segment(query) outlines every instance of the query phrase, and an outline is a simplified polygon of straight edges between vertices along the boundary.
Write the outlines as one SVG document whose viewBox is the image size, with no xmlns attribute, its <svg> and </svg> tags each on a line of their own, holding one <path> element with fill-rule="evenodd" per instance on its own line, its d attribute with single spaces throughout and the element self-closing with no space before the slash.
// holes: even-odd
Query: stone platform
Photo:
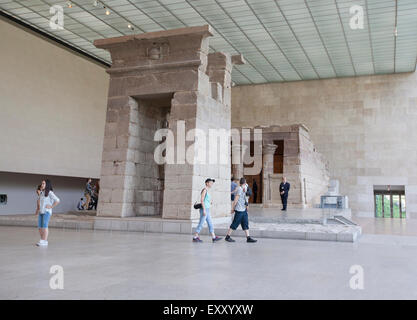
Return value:
<svg viewBox="0 0 417 320">
<path fill-rule="evenodd" d="M 76 214 L 70 213 L 63 214 L 55 213 L 52 216 L 49 223 L 49 228 L 75 229 L 77 230 L 84 229 L 97 230 L 120 231 L 146 232 L 183 233 L 191 233 L 192 229 L 192 221 L 188 220 L 177 220 L 163 219 L 160 217 L 132 217 L 122 218 L 102 217 L 92 216 L 88 214 L 83 215 L 83 211 Z M 33 214 L 27 215 L 4 215 L 0 216 L 0 225 L 5 226 L 16 226 L 37 227 L 37 217 Z"/>
<path fill-rule="evenodd" d="M 252 205 L 249 210 L 250 216 L 250 220 L 254 222 L 265 223 L 273 223 L 296 224 L 320 224 L 324 225 L 333 223 L 335 216 L 341 216 L 347 219 L 351 219 L 351 209 L 345 209 L 341 210 L 335 209 L 309 208 L 297 209 L 299 208 L 288 208 L 287 211 L 281 211 L 281 207 L 263 208 L 257 205 Z"/>
<path fill-rule="evenodd" d="M 361 234 L 361 226 L 333 225 L 310 224 L 294 223 L 264 223 L 250 222 L 250 233 L 252 237 L 259 238 L 288 239 L 305 240 L 335 241 L 342 242 L 356 242 Z M 219 235 L 225 235 L 229 227 L 230 223 L 215 223 L 215 232 Z M 240 228 L 232 233 L 232 237 L 239 236 L 244 236 L 244 232 Z M 207 228 L 204 228 L 200 234 L 208 234 Z M 197 224 L 196 222 L 193 226 L 193 231 Z"/>
<path fill-rule="evenodd" d="M 79 212 L 76 214 L 53 214 L 49 223 L 50 228 L 95 230 L 139 232 L 189 234 L 191 235 L 199 221 L 164 219 L 160 217 L 133 217 L 123 218 L 97 217 Z M 251 235 L 258 238 L 291 239 L 355 242 L 361 234 L 361 227 L 357 226 L 335 225 L 323 225 L 316 223 L 282 223 L 266 222 L 268 223 L 256 222 L 251 216 L 250 229 Z M 37 223 L 37 217 L 33 214 L 28 215 L 6 215 L 0 216 L 0 225 L 5 226 L 15 226 L 36 227 Z M 216 233 L 221 236 L 225 235 L 229 226 L 231 221 L 231 217 L 214 219 L 215 229 Z M 244 236 L 244 233 L 240 230 L 236 230 L 233 236 Z M 207 228 L 203 228 L 202 234 L 207 234 Z"/>
</svg>

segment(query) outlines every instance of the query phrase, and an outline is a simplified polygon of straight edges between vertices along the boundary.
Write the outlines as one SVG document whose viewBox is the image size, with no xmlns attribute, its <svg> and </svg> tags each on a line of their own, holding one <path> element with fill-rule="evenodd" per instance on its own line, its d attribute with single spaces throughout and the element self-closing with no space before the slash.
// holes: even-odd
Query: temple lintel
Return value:
<svg viewBox="0 0 417 320">
<path fill-rule="evenodd" d="M 115 46 L 131 41 L 138 41 L 143 40 L 160 42 L 168 38 L 180 36 L 186 36 L 199 35 L 203 38 L 213 35 L 212 27 L 209 25 L 204 25 L 202 26 L 188 27 L 169 30 L 165 30 L 139 34 L 116 37 L 112 38 L 100 39 L 95 40 L 94 44 L 97 48 L 108 49 Z"/>
</svg>

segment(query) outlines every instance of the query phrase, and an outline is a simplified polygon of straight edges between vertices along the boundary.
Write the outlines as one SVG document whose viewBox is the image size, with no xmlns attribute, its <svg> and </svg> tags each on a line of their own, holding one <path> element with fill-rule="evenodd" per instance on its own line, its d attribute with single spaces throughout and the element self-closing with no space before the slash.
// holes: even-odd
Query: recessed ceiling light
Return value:
<svg viewBox="0 0 417 320">
<path fill-rule="evenodd" d="M 110 15 L 110 13 L 111 13 L 109 9 L 106 9 L 105 13 L 107 14 L 105 15 Z"/>
</svg>

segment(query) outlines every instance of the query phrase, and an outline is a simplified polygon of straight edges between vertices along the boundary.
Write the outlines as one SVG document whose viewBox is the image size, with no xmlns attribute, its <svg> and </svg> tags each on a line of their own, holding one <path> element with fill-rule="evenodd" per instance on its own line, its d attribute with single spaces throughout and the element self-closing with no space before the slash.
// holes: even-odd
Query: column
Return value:
<svg viewBox="0 0 417 320">
<path fill-rule="evenodd" d="M 271 174 L 273 174 L 273 160 L 274 154 L 277 147 L 277 145 L 273 144 L 264 144 L 263 147 L 263 204 L 269 204 L 271 201 L 270 177 Z"/>
</svg>

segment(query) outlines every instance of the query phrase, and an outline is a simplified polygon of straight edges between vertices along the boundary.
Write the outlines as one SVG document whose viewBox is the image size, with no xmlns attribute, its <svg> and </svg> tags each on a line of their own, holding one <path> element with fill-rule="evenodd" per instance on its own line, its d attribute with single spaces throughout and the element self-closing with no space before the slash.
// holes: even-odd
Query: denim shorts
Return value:
<svg viewBox="0 0 417 320">
<path fill-rule="evenodd" d="M 230 227 L 232 230 L 236 230 L 240 223 L 240 226 L 241 224 L 243 230 L 249 230 L 249 223 L 247 210 L 243 211 L 237 211 L 235 210 L 234 218 L 232 223 L 230 226 Z"/>
<path fill-rule="evenodd" d="M 51 216 L 51 213 L 46 212 L 46 213 L 38 215 L 38 228 L 48 228 L 49 221 Z"/>
</svg>

